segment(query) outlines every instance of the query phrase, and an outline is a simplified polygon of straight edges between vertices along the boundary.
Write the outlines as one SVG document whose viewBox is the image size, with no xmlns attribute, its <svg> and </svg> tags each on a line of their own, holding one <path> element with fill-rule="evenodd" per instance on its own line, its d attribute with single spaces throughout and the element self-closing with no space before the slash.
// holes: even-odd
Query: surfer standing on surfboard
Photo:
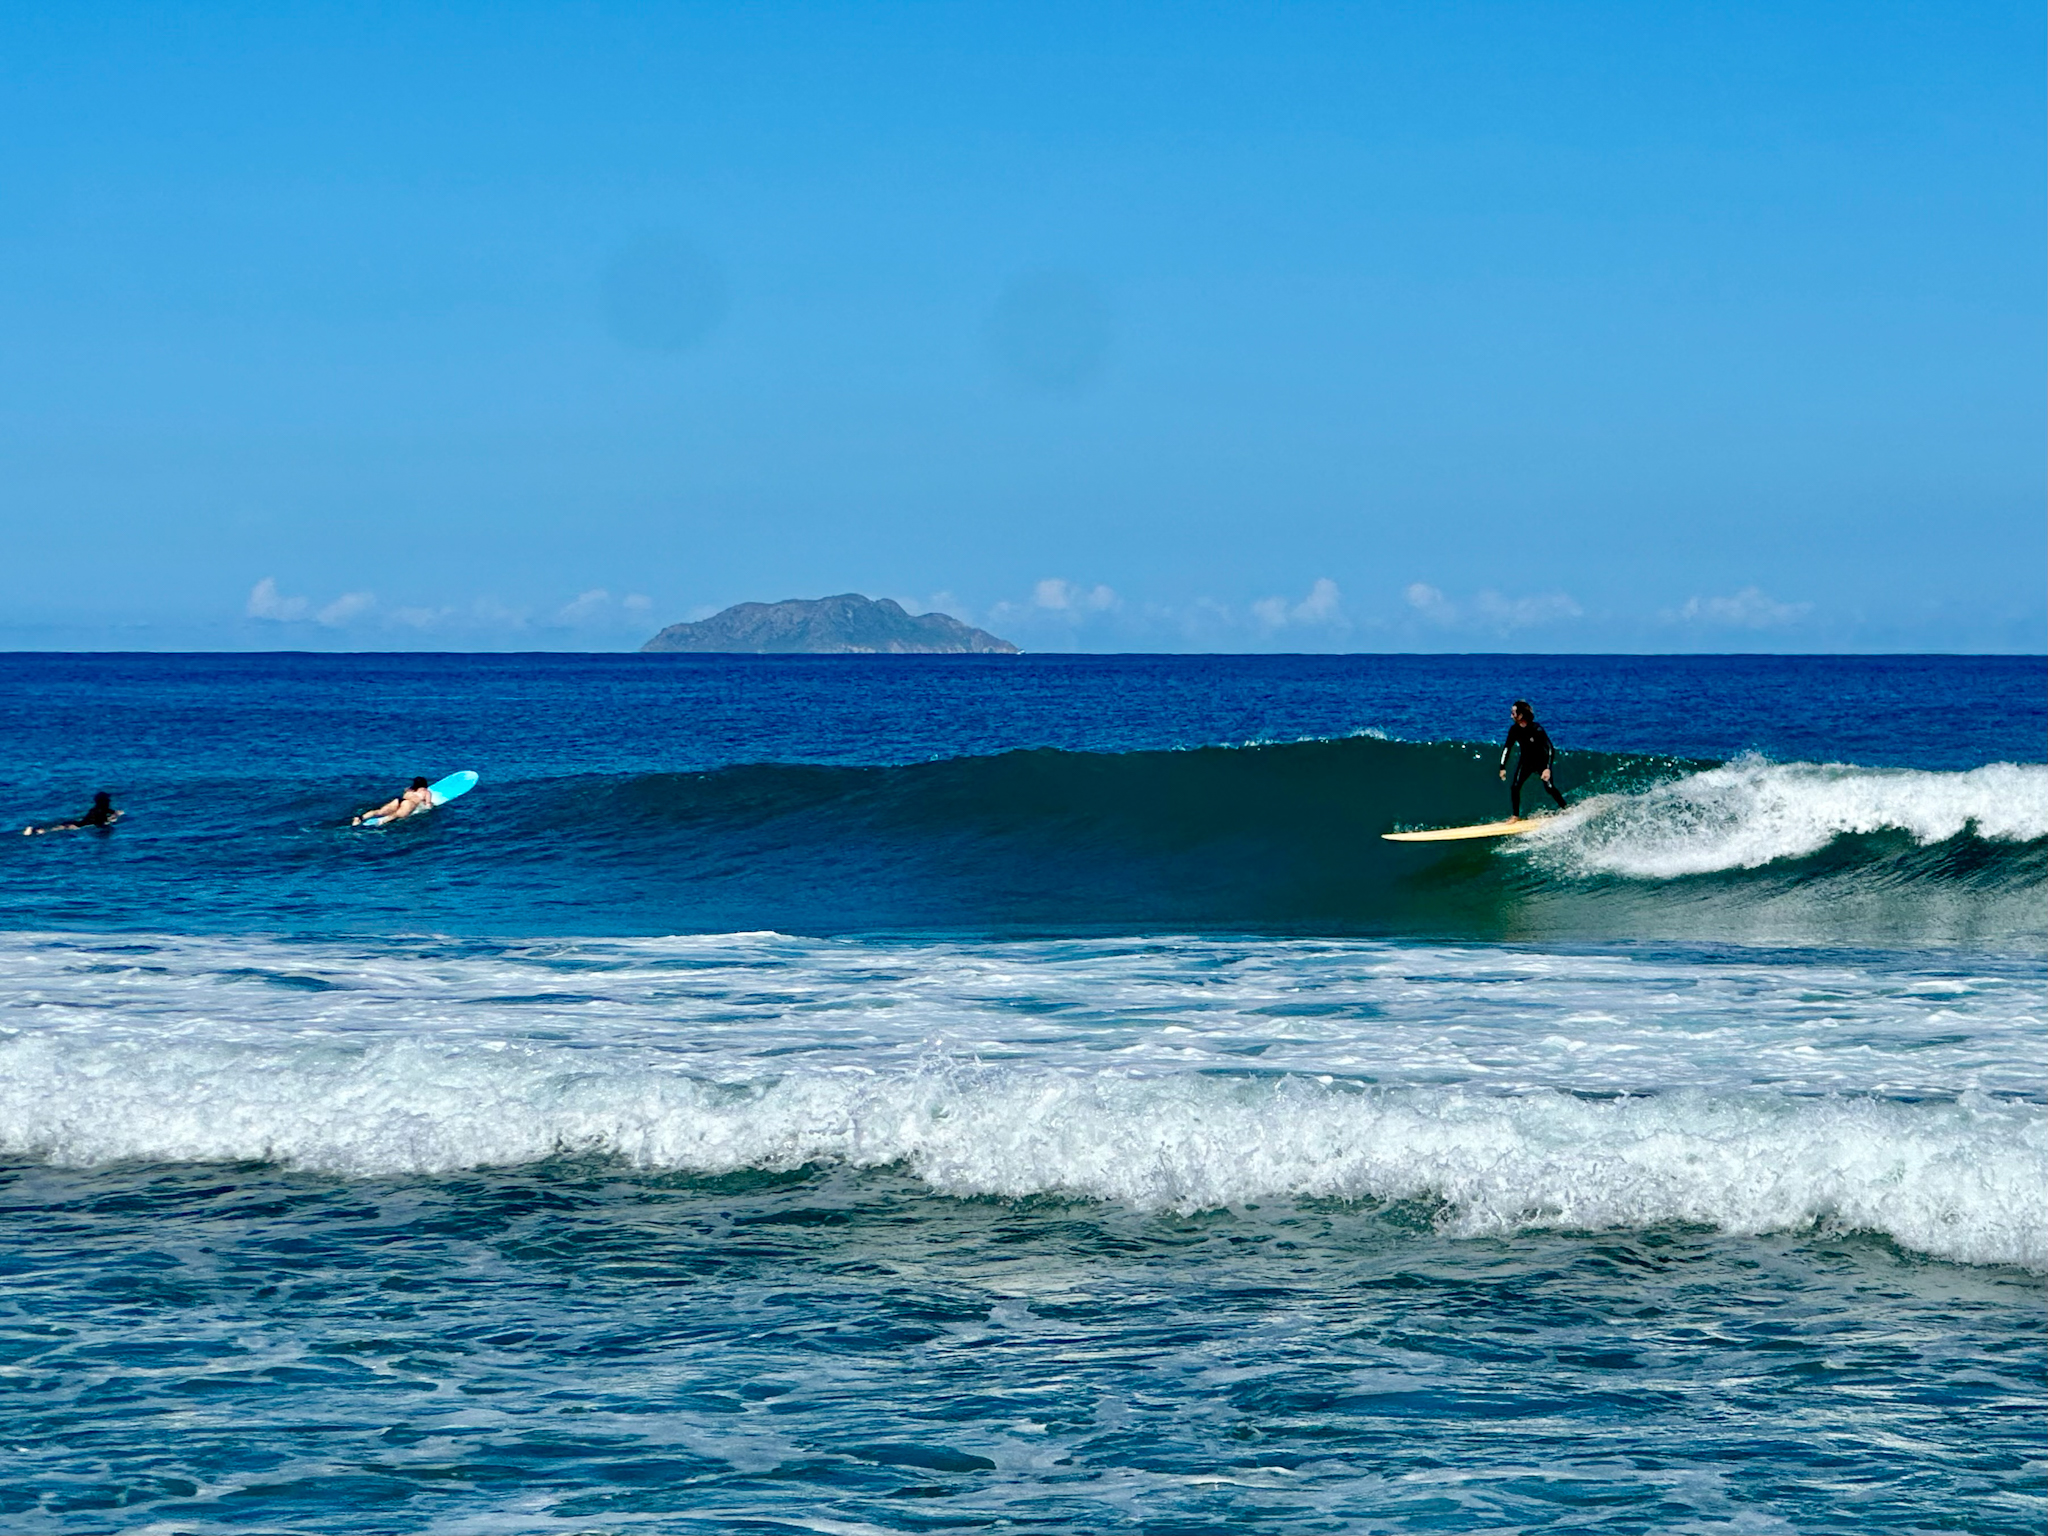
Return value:
<svg viewBox="0 0 2048 1536">
<path fill-rule="evenodd" d="M 1512 724 L 1503 749 L 1499 776 L 1506 781 L 1508 759 L 1519 744 L 1521 755 L 1510 789 L 1512 818 L 1521 820 L 1520 801 L 1524 784 L 1532 774 L 1538 774 L 1545 789 L 1561 810 L 1567 803 L 1553 781 L 1554 748 L 1548 735 L 1536 719 L 1527 700 L 1515 700 L 1511 709 Z"/>
</svg>

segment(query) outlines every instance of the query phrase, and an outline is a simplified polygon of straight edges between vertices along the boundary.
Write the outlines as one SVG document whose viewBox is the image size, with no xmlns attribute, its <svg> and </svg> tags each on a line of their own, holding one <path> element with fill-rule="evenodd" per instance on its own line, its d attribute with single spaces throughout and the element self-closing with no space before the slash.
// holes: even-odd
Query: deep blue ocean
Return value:
<svg viewBox="0 0 2048 1536">
<path fill-rule="evenodd" d="M 0 1074 L 0 1529 L 9 1532 L 2038 1532 L 2048 1526 L 2048 663 L 2037 657 L 842 657 L 0 655 Z M 1536 703 L 1572 807 L 1524 838 L 1452 845 L 1393 845 L 1380 833 L 1504 816 L 1498 747 L 1514 697 Z M 409 780 L 468 768 L 480 787 L 432 814 L 374 830 L 348 823 Z M 111 831 L 18 832 L 77 813 L 105 789 L 125 816 Z"/>
</svg>

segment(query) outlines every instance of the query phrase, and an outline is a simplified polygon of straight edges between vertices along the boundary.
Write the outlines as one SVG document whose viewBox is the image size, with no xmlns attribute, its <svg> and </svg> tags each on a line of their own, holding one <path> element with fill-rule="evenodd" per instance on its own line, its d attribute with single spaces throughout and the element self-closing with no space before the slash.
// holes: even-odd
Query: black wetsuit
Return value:
<svg viewBox="0 0 2048 1536">
<path fill-rule="evenodd" d="M 1525 723 L 1518 721 L 1512 725 L 1503 748 L 1501 767 L 1505 772 L 1509 757 L 1519 744 L 1521 756 L 1511 783 L 1511 814 L 1519 819 L 1521 794 L 1525 782 L 1533 775 L 1539 775 L 1553 764 L 1555 755 L 1551 740 L 1539 723 L 1531 719 Z M 1565 807 L 1566 801 L 1553 782 L 1539 780 L 1559 807 Z"/>
<path fill-rule="evenodd" d="M 76 828 L 99 827 L 108 827 L 115 818 L 119 814 L 110 803 L 97 802 L 71 825 Z"/>
</svg>

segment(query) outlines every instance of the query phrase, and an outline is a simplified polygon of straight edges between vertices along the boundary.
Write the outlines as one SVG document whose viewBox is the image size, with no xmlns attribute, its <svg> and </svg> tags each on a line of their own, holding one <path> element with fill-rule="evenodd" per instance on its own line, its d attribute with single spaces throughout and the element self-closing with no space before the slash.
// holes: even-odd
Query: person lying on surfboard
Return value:
<svg viewBox="0 0 2048 1536">
<path fill-rule="evenodd" d="M 1524 784 L 1532 774 L 1538 774 L 1543 786 L 1561 810 L 1567 802 L 1553 780 L 1554 749 L 1550 739 L 1535 717 L 1527 700 L 1516 700 L 1511 707 L 1511 728 L 1503 748 L 1499 777 L 1506 781 L 1508 759 L 1518 745 L 1522 751 L 1510 789 L 1512 819 L 1521 820 L 1520 801 Z"/>
<path fill-rule="evenodd" d="M 358 825 L 373 819 L 380 824 L 407 817 L 417 812 L 434 808 L 434 802 L 429 789 L 429 781 L 424 777 L 415 777 L 408 788 L 398 796 L 380 806 L 362 813 L 353 818 L 351 825 Z"/>
<path fill-rule="evenodd" d="M 95 794 L 92 806 L 75 819 L 39 826 L 32 825 L 23 827 L 23 835 L 35 835 L 52 832 L 88 828 L 108 829 L 120 818 L 122 813 L 112 806 L 110 795 L 103 791 Z"/>
</svg>

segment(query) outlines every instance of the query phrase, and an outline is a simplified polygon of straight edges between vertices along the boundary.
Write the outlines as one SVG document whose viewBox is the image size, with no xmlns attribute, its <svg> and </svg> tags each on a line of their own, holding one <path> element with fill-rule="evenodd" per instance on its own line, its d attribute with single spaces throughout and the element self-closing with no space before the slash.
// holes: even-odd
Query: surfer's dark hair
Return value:
<svg viewBox="0 0 2048 1536">
<path fill-rule="evenodd" d="M 413 779 L 409 787 L 412 789 L 420 789 L 429 787 L 429 782 L 425 777 L 421 776 Z"/>
<path fill-rule="evenodd" d="M 1513 712 L 1533 717 L 1533 709 L 1526 699 L 1516 699 L 1512 706 Z"/>
<path fill-rule="evenodd" d="M 109 793 L 105 791 L 100 791 L 95 793 L 93 802 L 97 805 L 110 803 L 111 797 Z"/>
</svg>

